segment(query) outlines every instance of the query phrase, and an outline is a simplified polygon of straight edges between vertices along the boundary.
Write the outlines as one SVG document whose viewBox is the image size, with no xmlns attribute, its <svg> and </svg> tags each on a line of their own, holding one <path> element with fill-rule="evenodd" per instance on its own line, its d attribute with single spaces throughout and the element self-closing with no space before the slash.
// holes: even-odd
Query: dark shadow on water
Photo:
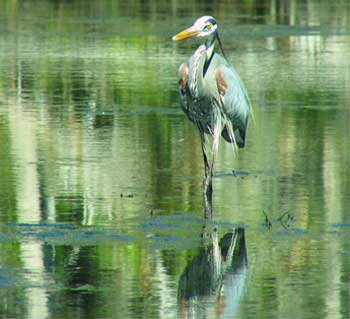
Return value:
<svg viewBox="0 0 350 319">
<path fill-rule="evenodd" d="M 243 294 L 246 281 L 248 264 L 245 237 L 245 229 L 238 227 L 224 234 L 219 240 L 219 232 L 216 226 L 210 226 L 210 230 L 205 223 L 202 230 L 201 236 L 204 240 L 197 256 L 190 260 L 179 279 L 178 292 L 178 301 L 181 312 L 181 317 L 186 318 L 191 314 L 198 318 L 207 318 L 216 313 L 232 315 L 238 311 L 242 294 Z M 204 195 L 204 215 L 206 220 L 212 220 L 212 204 L 211 199 Z"/>
</svg>

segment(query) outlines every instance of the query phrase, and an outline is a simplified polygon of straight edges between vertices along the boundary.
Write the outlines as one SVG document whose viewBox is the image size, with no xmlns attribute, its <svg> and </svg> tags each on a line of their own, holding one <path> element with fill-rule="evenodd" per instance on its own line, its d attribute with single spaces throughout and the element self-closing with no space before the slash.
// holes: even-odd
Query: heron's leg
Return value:
<svg viewBox="0 0 350 319">
<path fill-rule="evenodd" d="M 209 163 L 206 147 L 206 138 L 203 132 L 201 132 L 201 144 L 204 162 L 205 168 L 205 176 L 203 184 L 203 191 L 206 196 L 210 196 L 211 198 L 212 192 L 212 173 L 213 163 Z"/>
<path fill-rule="evenodd" d="M 215 160 L 218 150 L 219 144 L 222 128 L 222 121 L 219 112 L 219 115 L 215 115 L 215 122 L 213 130 L 211 130 L 212 144 L 211 146 L 210 161 L 208 161 L 208 157 L 207 155 L 203 158 L 205 158 L 206 166 L 206 177 L 204 189 L 204 191 L 211 199 L 212 193 L 212 183 L 213 169 Z M 203 154 L 207 154 L 206 151 L 205 146 L 204 147 Z M 203 148 L 203 141 L 202 143 L 202 150 Z"/>
<path fill-rule="evenodd" d="M 212 218 L 212 193 L 209 194 L 205 192 L 203 194 L 204 213 L 204 218 L 207 219 L 211 220 Z"/>
</svg>

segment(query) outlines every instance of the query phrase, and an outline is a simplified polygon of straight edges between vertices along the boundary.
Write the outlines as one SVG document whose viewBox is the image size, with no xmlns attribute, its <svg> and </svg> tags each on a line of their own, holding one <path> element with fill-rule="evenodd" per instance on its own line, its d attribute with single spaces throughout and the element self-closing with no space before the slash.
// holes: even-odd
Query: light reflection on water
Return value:
<svg viewBox="0 0 350 319">
<path fill-rule="evenodd" d="M 237 318 L 346 317 L 349 310 L 349 175 L 349 122 L 350 100 L 348 3 L 321 4 L 316 1 L 267 2 L 255 7 L 243 2 L 230 4 L 221 2 L 214 6 L 203 3 L 160 3 L 155 7 L 137 1 L 131 4 L 85 1 L 55 3 L 44 0 L 38 8 L 29 1 L 20 4 L 5 0 L 0 6 L 0 128 L 0 315 L 9 318 L 58 318 L 62 317 L 93 318 L 197 318 L 206 317 Z M 214 221 L 203 219 L 202 194 L 202 158 L 197 131 L 179 110 L 176 83 L 177 66 L 193 52 L 195 44 L 173 44 L 170 37 L 204 13 L 213 12 L 219 22 L 226 52 L 245 82 L 254 104 L 255 123 L 250 122 L 247 147 L 234 157 L 230 146 L 221 144 L 214 181 Z M 227 266 L 220 258 L 220 240 L 235 230 L 244 228 L 247 263 L 243 267 Z M 216 261 L 216 268 L 205 264 L 203 260 Z M 200 278 L 190 280 L 191 268 Z M 241 260 L 235 255 L 233 262 Z"/>
</svg>

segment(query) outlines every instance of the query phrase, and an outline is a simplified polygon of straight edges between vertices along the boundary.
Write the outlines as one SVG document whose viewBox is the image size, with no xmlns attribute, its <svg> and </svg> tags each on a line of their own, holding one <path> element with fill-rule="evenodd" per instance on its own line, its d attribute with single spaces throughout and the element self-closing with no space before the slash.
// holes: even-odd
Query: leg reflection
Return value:
<svg viewBox="0 0 350 319">
<path fill-rule="evenodd" d="M 212 220 L 212 195 L 211 191 L 210 193 L 203 192 L 203 198 L 204 214 L 204 218 L 207 219 Z"/>
</svg>

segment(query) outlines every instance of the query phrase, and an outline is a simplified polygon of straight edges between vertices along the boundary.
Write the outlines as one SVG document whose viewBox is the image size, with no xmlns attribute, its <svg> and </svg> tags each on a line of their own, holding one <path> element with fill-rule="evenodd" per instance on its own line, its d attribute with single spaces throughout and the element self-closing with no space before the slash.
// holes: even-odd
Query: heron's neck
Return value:
<svg viewBox="0 0 350 319">
<path fill-rule="evenodd" d="M 192 57 L 190 63 L 190 71 L 191 69 L 190 78 L 190 90 L 192 94 L 195 99 L 199 97 L 199 91 L 201 91 L 203 84 L 203 70 L 206 59 L 206 49 L 205 45 L 200 45 L 195 52 Z"/>
<path fill-rule="evenodd" d="M 211 61 L 214 53 L 214 48 L 216 40 L 216 33 L 215 33 L 207 39 L 204 45 L 199 46 L 195 52 L 192 58 L 192 69 L 190 89 L 194 97 L 198 98 L 199 94 L 197 93 L 203 88 L 203 80 L 209 67 Z"/>
<path fill-rule="evenodd" d="M 214 54 L 214 48 L 216 40 L 216 32 L 214 35 L 207 40 L 205 44 L 206 50 L 206 59 L 203 68 L 203 76 L 204 78 L 211 62 L 212 58 Z"/>
<path fill-rule="evenodd" d="M 216 33 L 214 33 L 210 38 L 209 37 L 205 43 L 206 51 L 207 58 L 206 56 L 206 59 L 207 61 L 211 61 L 210 60 L 214 52 L 214 48 L 216 40 Z"/>
</svg>

